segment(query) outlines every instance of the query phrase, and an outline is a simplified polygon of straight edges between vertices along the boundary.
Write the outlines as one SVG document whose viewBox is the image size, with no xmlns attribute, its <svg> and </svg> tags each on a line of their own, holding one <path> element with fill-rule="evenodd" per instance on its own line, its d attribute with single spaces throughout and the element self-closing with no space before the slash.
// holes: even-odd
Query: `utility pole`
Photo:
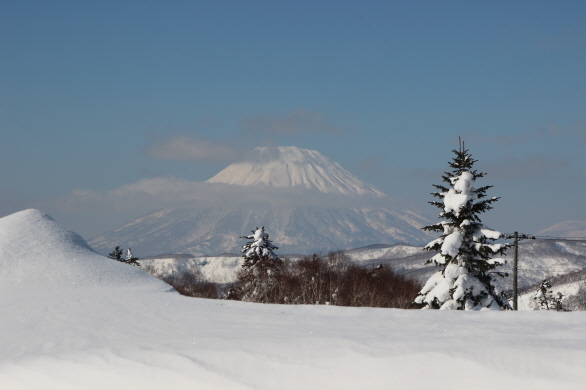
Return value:
<svg viewBox="0 0 586 390">
<path fill-rule="evenodd" d="M 514 231 L 514 253 L 513 276 L 513 310 L 518 311 L 518 232 Z"/>
<path fill-rule="evenodd" d="M 524 234 L 519 235 L 517 231 L 512 234 L 506 234 L 505 238 L 509 239 L 514 238 L 514 251 L 513 274 L 513 310 L 518 311 L 518 241 L 524 239 L 535 239 L 535 237 L 530 235 Z"/>
</svg>

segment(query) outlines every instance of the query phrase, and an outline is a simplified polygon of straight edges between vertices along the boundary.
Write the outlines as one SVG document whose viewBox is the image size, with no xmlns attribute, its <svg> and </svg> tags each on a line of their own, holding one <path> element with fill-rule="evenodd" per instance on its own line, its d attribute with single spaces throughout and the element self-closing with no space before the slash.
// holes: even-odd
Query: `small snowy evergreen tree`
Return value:
<svg viewBox="0 0 586 390">
<path fill-rule="evenodd" d="M 257 228 L 251 231 L 254 234 L 241 237 L 240 238 L 250 240 L 242 247 L 242 251 L 244 259 L 243 267 L 246 268 L 254 267 L 259 263 L 273 263 L 278 261 L 278 258 L 273 251 L 279 248 L 274 246 L 269 238 L 269 236 L 264 230 L 264 226 L 261 228 Z"/>
<path fill-rule="evenodd" d="M 113 259 L 118 261 L 122 261 L 122 257 L 123 251 L 122 249 L 118 244 L 113 251 L 107 256 L 111 259 Z"/>
<path fill-rule="evenodd" d="M 245 301 L 266 302 L 271 289 L 275 282 L 275 277 L 281 263 L 281 260 L 277 257 L 273 251 L 279 248 L 275 247 L 263 227 L 252 230 L 252 235 L 240 237 L 249 240 L 242 248 L 244 260 L 238 279 L 240 286 L 238 295 Z"/>
<path fill-rule="evenodd" d="M 130 247 L 127 251 L 126 256 L 126 258 L 122 261 L 124 262 L 128 264 L 129 264 L 140 267 L 139 263 L 136 261 L 140 259 L 136 257 L 132 254 Z"/>
<path fill-rule="evenodd" d="M 551 283 L 546 279 L 542 281 L 542 282 L 533 299 L 538 303 L 539 310 L 544 310 L 569 311 L 562 306 L 562 300 L 564 296 L 560 291 L 555 295 L 551 289 L 552 287 Z"/>
<path fill-rule="evenodd" d="M 428 309 L 443 309 L 476 310 L 485 308 L 492 309 L 511 309 L 504 294 L 499 288 L 498 278 L 508 275 L 493 270 L 506 262 L 501 258 L 491 258 L 495 255 L 502 255 L 510 245 L 493 243 L 503 235 L 483 225 L 478 215 L 492 208 L 491 204 L 497 201 L 497 196 L 486 200 L 486 191 L 493 186 L 474 188 L 475 181 L 485 175 L 473 169 L 474 161 L 461 142 L 459 150 L 452 150 L 456 155 L 449 164 L 452 170 L 443 176 L 443 180 L 447 185 L 434 185 L 438 191 L 431 194 L 442 200 L 429 202 L 442 210 L 439 217 L 443 221 L 423 228 L 423 230 L 441 232 L 440 237 L 426 245 L 424 249 L 439 252 L 426 263 L 433 263 L 441 267 L 427 282 L 414 301 Z"/>
<path fill-rule="evenodd" d="M 123 250 L 118 244 L 115 248 L 108 256 L 111 259 L 136 266 L 140 267 L 140 264 L 136 261 L 140 259 L 132 255 L 132 253 L 130 248 L 127 250 L 125 258 L 122 258 Z"/>
</svg>

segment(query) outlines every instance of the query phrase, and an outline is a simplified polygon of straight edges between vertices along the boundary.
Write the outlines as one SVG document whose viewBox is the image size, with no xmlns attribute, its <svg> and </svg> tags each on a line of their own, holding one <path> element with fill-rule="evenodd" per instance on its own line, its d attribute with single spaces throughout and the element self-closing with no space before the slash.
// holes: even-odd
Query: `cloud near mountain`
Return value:
<svg viewBox="0 0 586 390">
<path fill-rule="evenodd" d="M 205 182 L 195 182 L 174 177 L 158 177 L 140 180 L 113 190 L 99 192 L 83 189 L 78 190 L 56 200 L 61 209 L 72 211 L 91 208 L 132 209 L 147 209 L 168 207 L 238 205 L 253 202 L 268 202 L 272 204 L 337 205 L 345 205 L 356 204 L 355 196 L 360 196 L 360 202 L 376 205 L 382 202 L 388 203 L 391 199 L 374 186 L 363 181 L 336 163 L 318 152 L 294 147 L 259 147 L 239 162 L 232 164 Z"/>
</svg>

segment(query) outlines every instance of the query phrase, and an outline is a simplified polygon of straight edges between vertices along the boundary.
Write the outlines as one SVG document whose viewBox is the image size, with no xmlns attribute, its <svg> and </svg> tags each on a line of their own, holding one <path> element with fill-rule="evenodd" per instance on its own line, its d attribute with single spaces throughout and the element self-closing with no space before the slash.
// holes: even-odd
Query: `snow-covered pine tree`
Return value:
<svg viewBox="0 0 586 390">
<path fill-rule="evenodd" d="M 244 261 L 242 267 L 246 268 L 253 267 L 259 263 L 267 262 L 268 263 L 274 263 L 278 262 L 278 258 L 273 251 L 278 249 L 278 247 L 274 246 L 269 238 L 269 236 L 265 231 L 263 227 L 252 230 L 253 235 L 243 236 L 239 238 L 250 240 L 242 247 L 242 250 Z"/>
<path fill-rule="evenodd" d="M 140 267 L 140 264 L 136 261 L 140 259 L 136 257 L 132 254 L 130 247 L 126 253 L 126 258 L 123 260 L 125 263 Z"/>
<path fill-rule="evenodd" d="M 538 306 L 541 310 L 549 310 L 548 296 L 553 292 L 549 289 L 552 287 L 549 281 L 546 279 L 541 282 L 541 283 L 533 299 L 537 302 Z"/>
<path fill-rule="evenodd" d="M 249 240 L 242 248 L 244 260 L 241 270 L 238 275 L 238 281 L 240 286 L 238 295 L 245 301 L 263 302 L 267 302 L 270 291 L 274 284 L 276 274 L 278 271 L 281 261 L 273 251 L 279 248 L 275 247 L 263 227 L 252 230 L 252 235 L 240 237 Z"/>
<path fill-rule="evenodd" d="M 423 228 L 423 230 L 441 232 L 441 237 L 427 244 L 424 249 L 439 252 L 426 263 L 434 263 L 442 268 L 432 275 L 414 301 L 428 309 L 456 309 L 460 310 L 499 309 L 511 309 L 507 299 L 500 289 L 497 277 L 503 277 L 508 275 L 493 270 L 506 262 L 500 258 L 491 258 L 495 255 L 503 255 L 510 244 L 499 244 L 493 242 L 503 236 L 500 232 L 490 229 L 480 222 L 479 214 L 492 209 L 491 204 L 497 201 L 497 197 L 486 199 L 486 191 L 493 186 L 474 188 L 475 181 L 485 175 L 473 169 L 474 161 L 461 141 L 459 150 L 452 150 L 456 155 L 449 164 L 452 170 L 443 176 L 443 180 L 447 185 L 434 185 L 438 191 L 431 194 L 442 200 L 429 202 L 442 210 L 439 217 L 443 221 Z"/>
<path fill-rule="evenodd" d="M 113 251 L 107 256 L 111 259 L 113 259 L 119 261 L 123 261 L 122 258 L 123 251 L 121 247 L 118 244 Z"/>
<path fill-rule="evenodd" d="M 140 259 L 132 255 L 132 253 L 130 248 L 127 250 L 125 258 L 122 258 L 123 250 L 118 244 L 113 251 L 107 256 L 111 259 L 112 259 L 125 263 L 140 267 L 140 264 L 136 261 Z"/>
<path fill-rule="evenodd" d="M 564 296 L 560 291 L 556 294 L 551 290 L 552 286 L 548 279 L 544 279 L 540 285 L 533 299 L 539 304 L 538 309 L 544 310 L 569 311 L 563 307 L 562 302 Z"/>
</svg>

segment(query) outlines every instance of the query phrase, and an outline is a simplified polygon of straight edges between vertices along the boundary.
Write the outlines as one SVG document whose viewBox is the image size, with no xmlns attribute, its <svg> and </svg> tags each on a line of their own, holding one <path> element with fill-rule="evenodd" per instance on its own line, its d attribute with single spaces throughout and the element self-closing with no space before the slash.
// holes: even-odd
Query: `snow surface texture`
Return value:
<svg viewBox="0 0 586 390">
<path fill-rule="evenodd" d="M 270 187 L 289 187 L 300 186 L 310 189 L 314 189 L 324 193 L 340 193 L 346 195 L 361 195 L 384 196 L 384 193 L 367 183 L 361 180 L 335 162 L 316 151 L 289 146 L 282 147 L 257 147 L 254 152 L 247 160 L 231 164 L 206 182 L 213 183 L 223 183 L 244 186 L 265 184 Z"/>
<path fill-rule="evenodd" d="M 0 282 L 0 386 L 3 390 L 24 389 L 155 389 L 180 387 L 203 389 L 475 389 L 515 388 L 536 390 L 553 388 L 582 389 L 586 376 L 586 353 L 586 312 L 451 312 L 318 306 L 282 306 L 189 298 L 181 296 L 137 268 L 100 257 L 87 248 L 83 241 L 41 213 L 29 210 L 0 219 L 1 248 L 11 244 L 11 250 L 2 252 Z M 57 266 L 68 275 L 57 282 L 44 275 Z M 22 269 L 29 275 L 27 281 L 15 281 L 13 275 L 23 274 Z M 78 282 L 73 285 L 70 275 Z"/>
</svg>

